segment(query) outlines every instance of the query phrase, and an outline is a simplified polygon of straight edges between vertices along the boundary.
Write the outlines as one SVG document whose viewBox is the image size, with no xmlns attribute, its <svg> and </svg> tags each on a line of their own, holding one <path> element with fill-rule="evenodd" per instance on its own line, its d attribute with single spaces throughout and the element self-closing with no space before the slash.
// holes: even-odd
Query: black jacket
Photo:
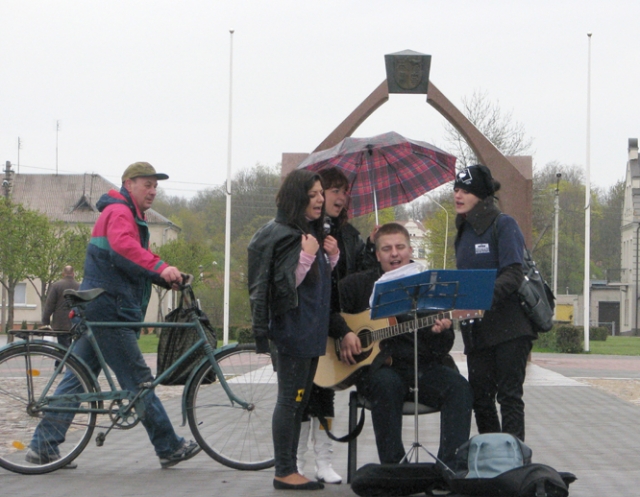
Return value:
<svg viewBox="0 0 640 497">
<path fill-rule="evenodd" d="M 350 331 L 344 320 L 340 315 L 342 308 L 340 301 L 338 286 L 341 281 L 350 274 L 379 267 L 375 252 L 375 245 L 369 241 L 365 243 L 357 229 L 350 224 L 346 223 L 340 227 L 332 230 L 330 234 L 338 240 L 340 251 L 340 259 L 332 273 L 332 313 L 330 317 L 329 335 L 334 338 L 341 338 Z"/>
<path fill-rule="evenodd" d="M 517 293 L 524 278 L 521 263 L 504 264 L 505 254 L 501 254 L 499 248 L 508 249 L 513 253 L 517 253 L 521 262 L 524 245 L 524 238 L 514 219 L 500 212 L 492 197 L 488 197 L 476 205 L 466 216 L 459 215 L 455 218 L 458 231 L 455 244 L 456 248 L 457 263 L 458 269 L 486 269 L 486 259 L 491 253 L 496 262 L 493 268 L 498 269 L 494 290 L 493 300 L 491 309 L 485 312 L 483 318 L 474 322 L 473 328 L 463 327 L 463 335 L 465 339 L 465 352 L 469 352 L 471 348 L 483 349 L 523 336 L 537 337 L 537 333 L 532 329 L 531 323 L 522 310 Z M 461 253 L 471 253 L 466 248 L 474 244 L 489 244 L 488 254 L 472 255 L 470 260 L 461 260 Z"/>
<path fill-rule="evenodd" d="M 345 223 L 334 233 L 332 229 L 331 235 L 335 237 L 341 244 L 340 258 L 341 260 L 334 270 L 338 281 L 350 274 L 377 266 L 377 260 L 375 254 L 375 248 L 374 244 L 368 241 L 365 243 L 358 230 L 349 223 Z M 344 257 L 344 264 L 341 263 Z"/>
<path fill-rule="evenodd" d="M 252 238 L 248 246 L 248 282 L 250 302 L 252 317 L 252 328 L 259 351 L 268 351 L 269 325 L 270 320 L 273 316 L 282 314 L 298 306 L 298 297 L 296 289 L 295 272 L 298 265 L 301 248 L 301 240 L 302 230 L 284 223 L 282 215 L 278 214 L 275 219 L 269 222 L 258 230 Z"/>
</svg>

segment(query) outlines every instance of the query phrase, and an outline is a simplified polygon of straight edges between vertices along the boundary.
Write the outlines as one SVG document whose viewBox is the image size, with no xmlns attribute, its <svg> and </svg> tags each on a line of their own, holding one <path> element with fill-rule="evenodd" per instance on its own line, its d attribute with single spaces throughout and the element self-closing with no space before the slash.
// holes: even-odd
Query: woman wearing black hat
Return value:
<svg viewBox="0 0 640 497">
<path fill-rule="evenodd" d="M 510 433 L 525 441 L 525 422 L 523 392 L 527 359 L 537 334 L 520 306 L 517 291 L 524 278 L 522 269 L 523 259 L 524 237 L 514 218 L 500 212 L 494 197 L 501 184 L 493 179 L 490 171 L 486 166 L 478 164 L 467 168 L 458 173 L 454 185 L 457 234 L 455 245 L 457 269 L 497 269 L 492 306 L 482 318 L 462 328 L 469 375 L 469 382 L 473 390 L 475 419 L 480 433 L 497 432 Z M 496 408 L 496 399 L 500 406 L 501 421 Z"/>
</svg>

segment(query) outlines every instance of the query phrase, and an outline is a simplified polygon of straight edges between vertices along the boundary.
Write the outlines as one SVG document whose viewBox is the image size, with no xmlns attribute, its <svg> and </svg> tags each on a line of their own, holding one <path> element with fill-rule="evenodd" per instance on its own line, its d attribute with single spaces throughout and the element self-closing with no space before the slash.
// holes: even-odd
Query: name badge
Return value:
<svg viewBox="0 0 640 497">
<path fill-rule="evenodd" d="M 480 244 L 475 244 L 475 253 L 478 254 L 486 254 L 490 253 L 489 243 L 478 243 Z"/>
</svg>

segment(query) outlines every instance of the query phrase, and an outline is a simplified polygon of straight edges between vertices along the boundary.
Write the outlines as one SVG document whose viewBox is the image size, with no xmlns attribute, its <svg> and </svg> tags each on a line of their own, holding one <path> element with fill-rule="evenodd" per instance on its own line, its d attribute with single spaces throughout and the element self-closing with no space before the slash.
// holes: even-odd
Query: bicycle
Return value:
<svg viewBox="0 0 640 497">
<path fill-rule="evenodd" d="M 84 312 L 86 305 L 102 293 L 102 288 L 83 291 L 66 290 L 65 294 L 78 319 L 71 328 L 72 345 L 67 349 L 45 338 L 62 333 L 49 330 L 13 330 L 9 332 L 24 340 L 11 343 L 0 349 L 0 416 L 3 421 L 0 430 L 0 466 L 11 471 L 24 474 L 42 474 L 57 470 L 75 459 L 85 449 L 96 427 L 104 429 L 96 436 L 96 445 L 102 446 L 111 429 L 131 429 L 140 422 L 141 398 L 153 389 L 203 346 L 206 355 L 193 369 L 184 387 L 182 395 L 182 426 L 188 423 L 195 440 L 210 457 L 224 465 L 239 470 L 260 470 L 274 466 L 272 439 L 270 431 L 271 418 L 277 395 L 276 375 L 269 354 L 256 354 L 254 344 L 233 344 L 214 349 L 198 319 L 187 323 L 125 323 L 130 328 L 191 328 L 197 330 L 198 341 L 152 382 L 145 383 L 138 394 L 117 387 L 92 331 L 92 327 L 121 328 L 124 323 L 87 321 Z M 58 447 L 60 457 L 36 463 L 26 462 L 25 456 L 35 430 L 45 414 L 49 414 L 47 419 L 73 415 L 73 421 Z M 101 382 L 81 359 L 73 353 L 78 337 L 85 334 L 97 355 L 102 369 Z M 81 385 L 79 392 L 55 395 L 56 389 L 64 380 L 76 377 Z M 110 423 L 97 425 L 98 415 L 107 415 Z"/>
</svg>

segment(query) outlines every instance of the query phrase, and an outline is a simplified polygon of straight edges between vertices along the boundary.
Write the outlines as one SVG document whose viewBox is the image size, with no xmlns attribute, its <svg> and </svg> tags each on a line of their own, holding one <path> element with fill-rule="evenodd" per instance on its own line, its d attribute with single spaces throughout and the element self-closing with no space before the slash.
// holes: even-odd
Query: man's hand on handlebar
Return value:
<svg viewBox="0 0 640 497">
<path fill-rule="evenodd" d="M 183 274 L 176 267 L 172 266 L 168 266 L 162 271 L 160 275 L 169 286 L 174 290 L 179 290 L 183 284 Z"/>
</svg>

